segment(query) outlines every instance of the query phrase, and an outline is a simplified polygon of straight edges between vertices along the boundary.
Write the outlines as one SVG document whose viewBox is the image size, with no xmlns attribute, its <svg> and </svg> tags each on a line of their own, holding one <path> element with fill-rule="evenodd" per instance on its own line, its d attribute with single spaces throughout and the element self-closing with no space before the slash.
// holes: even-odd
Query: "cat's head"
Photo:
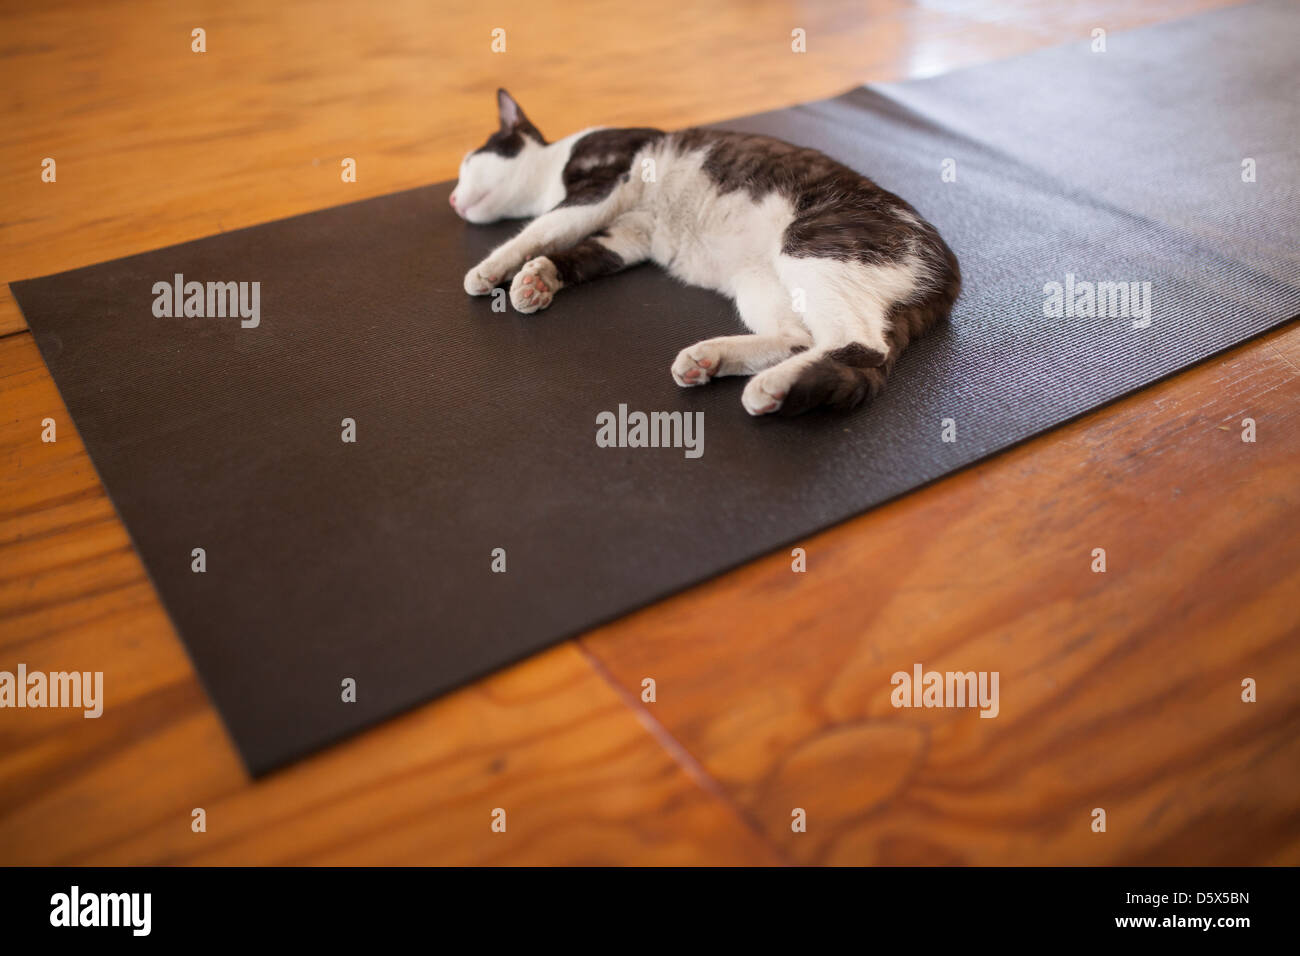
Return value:
<svg viewBox="0 0 1300 956">
<path fill-rule="evenodd" d="M 499 127 L 481 147 L 468 153 L 461 163 L 457 184 L 450 197 L 451 207 L 464 219 L 473 223 L 485 223 L 535 214 L 538 186 L 531 174 L 534 170 L 533 162 L 547 142 L 538 129 L 530 122 L 514 99 L 503 88 L 497 91 Z"/>
</svg>

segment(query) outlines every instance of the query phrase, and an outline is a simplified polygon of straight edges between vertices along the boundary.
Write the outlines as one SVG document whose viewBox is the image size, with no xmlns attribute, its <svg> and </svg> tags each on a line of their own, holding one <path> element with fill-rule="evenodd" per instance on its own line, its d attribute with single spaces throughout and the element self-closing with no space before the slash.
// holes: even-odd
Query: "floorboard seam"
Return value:
<svg viewBox="0 0 1300 956">
<path fill-rule="evenodd" d="M 1300 369 L 1279 349 L 1270 341 L 1265 343 L 1281 361 L 1290 368 L 1295 375 L 1300 375 Z"/>
<path fill-rule="evenodd" d="M 767 835 L 759 822 L 748 810 L 738 803 L 695 757 L 642 703 L 640 699 L 617 680 L 599 657 L 586 646 L 583 639 L 579 638 L 575 642 L 579 650 L 597 673 L 635 713 L 642 724 L 657 742 L 696 785 L 731 811 L 740 822 L 784 865 L 794 865 L 794 861 L 776 844 Z"/>
</svg>

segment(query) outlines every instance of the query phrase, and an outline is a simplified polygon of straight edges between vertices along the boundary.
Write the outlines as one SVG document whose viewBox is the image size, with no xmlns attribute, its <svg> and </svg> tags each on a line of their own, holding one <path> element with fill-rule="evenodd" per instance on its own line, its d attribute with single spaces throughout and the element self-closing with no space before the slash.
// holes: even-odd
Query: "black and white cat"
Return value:
<svg viewBox="0 0 1300 956">
<path fill-rule="evenodd" d="M 750 415 L 799 413 L 820 404 L 851 408 L 879 390 L 903 347 L 949 313 L 961 287 L 958 261 L 941 237 L 908 203 L 822 153 L 768 137 L 702 129 L 666 133 L 652 128 L 591 128 L 549 144 L 507 92 L 498 90 L 499 129 L 463 160 L 450 203 L 471 224 L 521 217 L 537 217 L 467 273 L 463 286 L 470 295 L 485 295 L 511 275 L 510 302 L 527 314 L 548 307 L 560 289 L 651 260 L 685 283 L 715 290 L 735 300 L 742 322 L 755 333 L 706 339 L 682 350 L 670 368 L 679 386 L 700 386 L 721 375 L 752 375 L 741 398 Z"/>
</svg>

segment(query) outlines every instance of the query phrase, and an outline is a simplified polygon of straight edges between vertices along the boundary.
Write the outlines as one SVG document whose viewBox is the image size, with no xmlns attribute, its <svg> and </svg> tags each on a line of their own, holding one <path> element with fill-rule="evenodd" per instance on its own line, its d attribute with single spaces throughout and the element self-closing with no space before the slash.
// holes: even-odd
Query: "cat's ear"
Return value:
<svg viewBox="0 0 1300 956">
<path fill-rule="evenodd" d="M 542 145 L 546 145 L 546 139 L 527 117 L 518 104 L 505 89 L 498 89 L 497 94 L 501 133 L 508 136 L 517 133 L 524 134 Z"/>
<path fill-rule="evenodd" d="M 501 127 L 502 131 L 508 131 L 528 123 L 527 119 L 518 104 L 505 89 L 501 88 L 497 92 L 498 108 Z"/>
</svg>

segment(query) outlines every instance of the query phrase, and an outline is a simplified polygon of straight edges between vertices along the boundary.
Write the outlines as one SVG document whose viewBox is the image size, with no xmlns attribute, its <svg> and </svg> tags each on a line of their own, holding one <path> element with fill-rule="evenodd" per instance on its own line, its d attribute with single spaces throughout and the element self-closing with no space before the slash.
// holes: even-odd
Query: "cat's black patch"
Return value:
<svg viewBox="0 0 1300 956">
<path fill-rule="evenodd" d="M 651 128 L 599 129 L 575 141 L 561 177 L 567 193 L 561 206 L 586 205 L 602 201 L 619 185 L 628 181 L 633 158 L 644 146 L 665 136 L 663 131 Z"/>
<path fill-rule="evenodd" d="M 883 366 L 887 359 L 886 355 L 876 350 L 855 342 L 827 353 L 827 358 L 853 368 L 875 368 Z"/>
<path fill-rule="evenodd" d="M 799 415 L 815 407 L 827 406 L 843 411 L 851 410 L 879 391 L 885 383 L 887 372 L 884 368 L 852 366 L 836 360 L 829 353 L 809 365 L 791 387 L 779 411 L 784 416 Z"/>
<path fill-rule="evenodd" d="M 507 158 L 515 157 L 524 147 L 526 138 L 530 138 L 541 146 L 548 144 L 538 129 L 521 114 L 521 121 L 509 127 L 503 127 L 491 135 L 483 145 L 473 152 L 478 153 L 492 153 Z"/>
<path fill-rule="evenodd" d="M 586 282 L 598 277 L 619 271 L 624 265 L 623 259 L 598 240 L 602 237 L 607 237 L 608 233 L 603 230 L 568 249 L 548 256 L 556 268 L 560 279 L 565 286 Z"/>
<path fill-rule="evenodd" d="M 818 151 L 760 135 L 694 128 L 673 134 L 675 146 L 683 152 L 705 150 L 703 169 L 721 193 L 744 190 L 756 201 L 775 191 L 793 202 L 795 217 L 783 236 L 782 252 L 793 257 L 816 257 L 883 265 L 899 263 L 910 256 L 919 256 L 930 268 L 944 269 L 947 249 L 939 235 L 907 202 L 862 175 Z"/>
</svg>

